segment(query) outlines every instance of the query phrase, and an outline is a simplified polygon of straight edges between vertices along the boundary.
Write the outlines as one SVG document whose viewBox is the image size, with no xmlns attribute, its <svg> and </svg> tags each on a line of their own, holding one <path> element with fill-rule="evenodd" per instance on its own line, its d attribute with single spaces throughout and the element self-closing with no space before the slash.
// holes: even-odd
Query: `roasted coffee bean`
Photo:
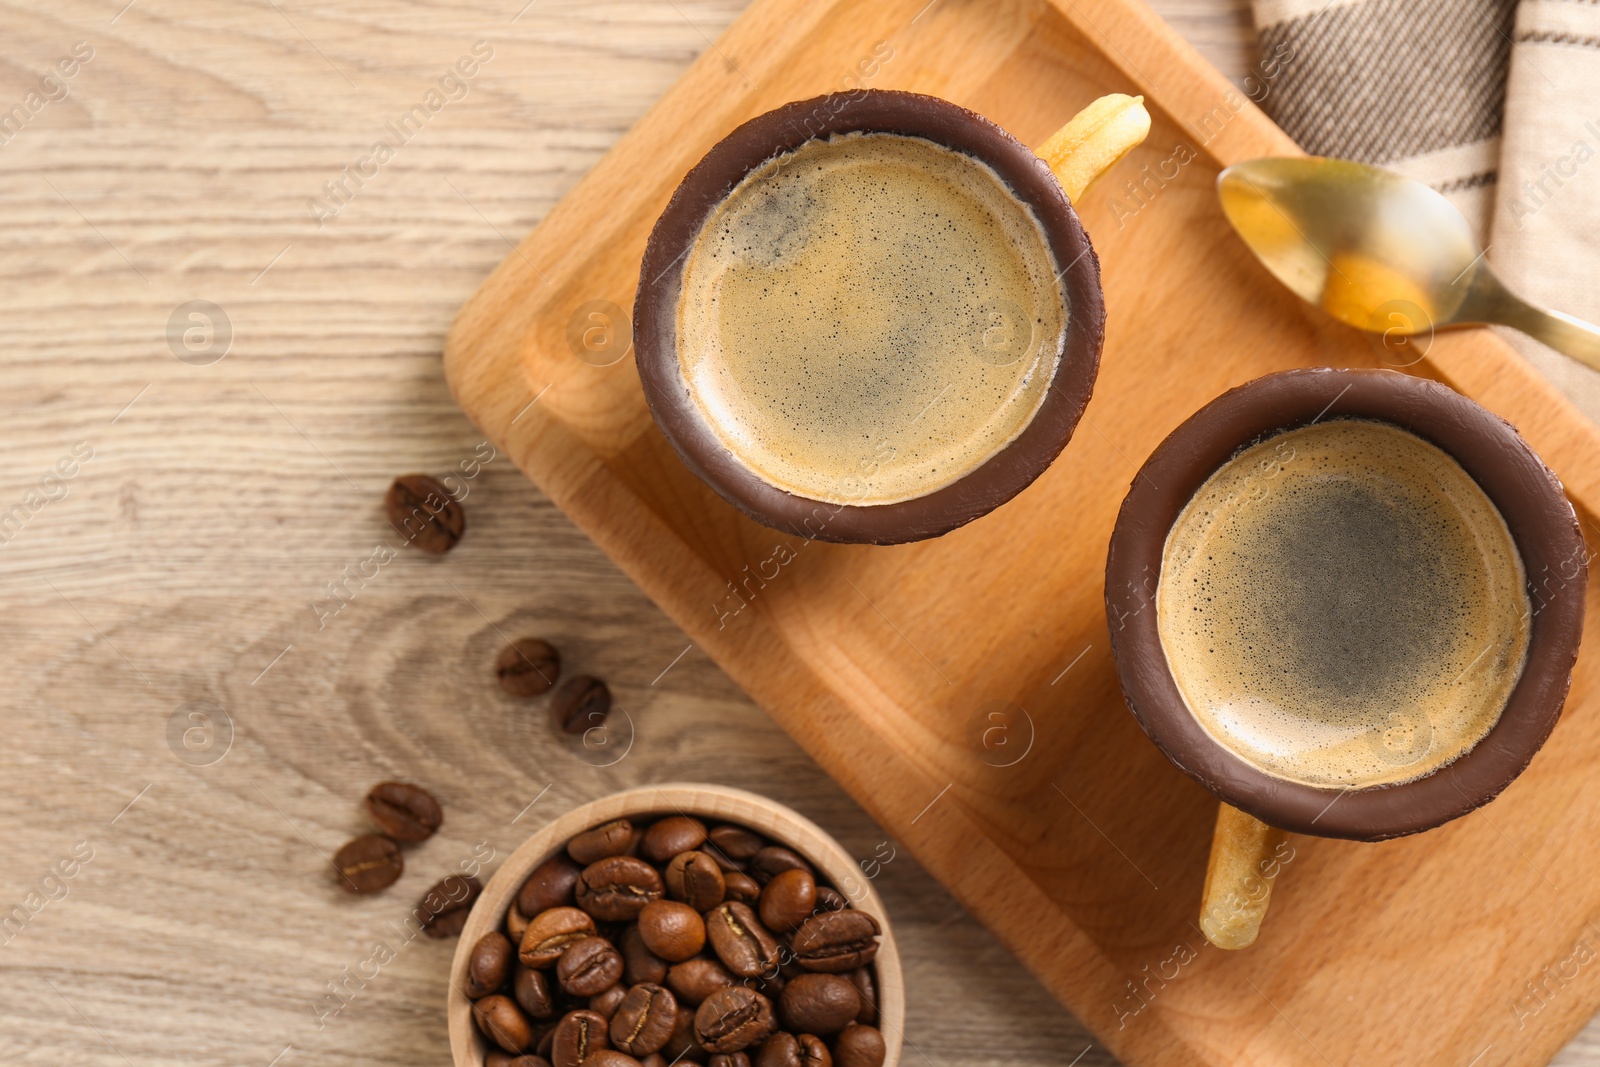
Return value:
<svg viewBox="0 0 1600 1067">
<path fill-rule="evenodd" d="M 583 866 L 571 860 L 565 853 L 560 853 L 543 863 L 532 872 L 519 890 L 516 904 L 525 917 L 531 918 L 548 909 L 575 905 L 575 891 Z"/>
<path fill-rule="evenodd" d="M 673 1065 L 685 1060 L 703 1063 L 708 1055 L 696 1039 L 694 1024 L 695 1020 L 695 1009 L 680 1003 L 671 1033 L 666 1044 L 659 1053 Z"/>
<path fill-rule="evenodd" d="M 617 983 L 622 976 L 623 964 L 621 955 L 609 941 L 599 937 L 587 937 L 574 942 L 565 949 L 557 962 L 556 971 L 558 981 L 562 990 L 572 996 L 591 997 Z"/>
<path fill-rule="evenodd" d="M 579 736 L 589 730 L 603 725 L 611 707 L 611 694 L 605 683 L 591 676 L 581 675 L 572 678 L 562 684 L 551 700 L 550 713 L 557 730 Z"/>
<path fill-rule="evenodd" d="M 514 900 L 508 907 L 506 919 L 506 932 L 513 945 L 519 945 L 522 937 L 525 932 L 529 922 Z"/>
<path fill-rule="evenodd" d="M 377 892 L 394 883 L 403 872 L 404 864 L 398 844 L 390 838 L 377 834 L 368 834 L 354 839 L 339 849 L 332 862 L 340 877 L 340 884 L 348 893 L 362 894 Z"/>
<path fill-rule="evenodd" d="M 760 836 L 745 828 L 732 825 L 721 825 L 710 830 L 708 834 L 709 841 L 714 848 L 709 849 L 715 856 L 718 852 L 729 860 L 742 864 L 755 855 L 766 843 Z"/>
<path fill-rule="evenodd" d="M 584 1061 L 582 1067 L 640 1067 L 639 1060 L 625 1053 L 609 1049 L 595 1051 Z"/>
<path fill-rule="evenodd" d="M 473 1016 L 480 1032 L 507 1052 L 519 1053 L 527 1049 L 533 1042 L 533 1031 L 527 1019 L 511 999 L 502 995 L 493 995 L 477 1000 L 473 1006 Z"/>
<path fill-rule="evenodd" d="M 637 926 L 629 925 L 624 930 L 619 940 L 619 947 L 624 959 L 623 981 L 628 985 L 649 983 L 660 984 L 666 980 L 669 963 L 648 950 L 640 936 Z"/>
<path fill-rule="evenodd" d="M 753 1067 L 832 1067 L 832 1057 L 825 1043 L 814 1035 L 809 1034 L 795 1035 L 781 1030 L 762 1044 L 753 1060 Z"/>
<path fill-rule="evenodd" d="M 546 975 L 541 971 L 519 965 L 513 969 L 513 994 L 517 1002 L 527 1014 L 536 1019 L 552 1019 L 559 1013 Z"/>
<path fill-rule="evenodd" d="M 626 856 L 613 856 L 588 865 L 580 877 L 576 892 L 578 906 L 599 920 L 613 922 L 633 921 L 650 901 L 660 899 L 664 891 L 661 877 L 653 867 L 641 860 Z"/>
<path fill-rule="evenodd" d="M 477 878 L 458 875 L 451 875 L 437 883 L 425 893 L 412 913 L 420 922 L 424 933 L 431 938 L 440 939 L 459 936 L 465 924 L 471 909 L 483 890 Z"/>
<path fill-rule="evenodd" d="M 776 1030 L 776 1020 L 771 1003 L 766 997 L 744 986 L 733 986 L 714 993 L 701 1004 L 695 1014 L 695 1035 L 702 1047 L 713 1053 L 724 1053 L 742 1050 L 762 1041 Z"/>
<path fill-rule="evenodd" d="M 847 978 L 833 974 L 805 974 L 787 983 L 779 999 L 779 1013 L 785 1029 L 793 1032 L 826 1035 L 836 1034 L 855 1019 L 860 1010 L 860 997 L 855 987 Z"/>
<path fill-rule="evenodd" d="M 624 818 L 615 820 L 579 834 L 570 840 L 567 846 L 567 853 L 582 868 L 603 859 L 623 855 L 629 851 L 636 837 L 636 830 L 630 820 Z"/>
<path fill-rule="evenodd" d="M 671 1063 L 660 1053 L 655 1053 L 640 1059 L 640 1063 L 641 1067 L 672 1067 Z"/>
<path fill-rule="evenodd" d="M 747 874 L 740 872 L 728 872 L 724 881 L 726 899 L 754 906 L 758 903 L 762 886 Z"/>
<path fill-rule="evenodd" d="M 543 911 L 531 920 L 519 946 L 519 958 L 525 966 L 542 969 L 554 966 L 569 945 L 583 938 L 594 936 L 596 932 L 594 920 L 587 912 L 571 907 L 558 907 Z"/>
<path fill-rule="evenodd" d="M 589 997 L 587 1005 L 588 1009 L 610 1020 L 626 996 L 629 987 L 620 982 L 597 994 Z"/>
<path fill-rule="evenodd" d="M 855 987 L 862 1004 L 856 1021 L 866 1024 L 874 1024 L 876 1017 L 876 1005 L 877 999 L 874 978 L 870 968 L 860 968 L 850 972 L 846 976 Z"/>
<path fill-rule="evenodd" d="M 875 918 L 860 910 L 848 909 L 843 911 L 818 914 L 806 920 L 792 938 L 791 945 L 795 961 L 810 972 L 843 973 L 854 970 L 871 962 L 877 953 L 880 928 Z"/>
<path fill-rule="evenodd" d="M 696 1008 L 714 992 L 735 985 L 735 979 L 720 963 L 712 959 L 698 957 L 673 966 L 669 970 L 666 981 L 681 1002 Z"/>
<path fill-rule="evenodd" d="M 831 886 L 825 885 L 817 885 L 817 908 L 824 911 L 838 911 L 849 907 L 849 900 L 840 892 Z"/>
<path fill-rule="evenodd" d="M 644 834 L 640 847 L 640 855 L 645 859 L 655 863 L 665 863 L 679 854 L 698 849 L 707 840 L 707 832 L 703 823 L 691 817 L 679 815 L 665 818 L 652 825 Z"/>
<path fill-rule="evenodd" d="M 725 902 L 706 915 L 707 937 L 716 955 L 733 974 L 746 978 L 776 972 L 779 962 L 779 951 L 777 942 L 748 905 L 736 902 Z"/>
<path fill-rule="evenodd" d="M 637 929 L 646 948 L 655 955 L 670 962 L 681 962 L 696 956 L 706 944 L 706 927 L 701 915 L 688 904 L 676 901 L 658 900 L 648 903 L 640 913 L 637 922 Z"/>
<path fill-rule="evenodd" d="M 676 999 L 668 989 L 656 984 L 639 984 L 630 989 L 611 1018 L 609 1033 L 613 1046 L 634 1056 L 642 1056 L 661 1051 L 671 1037 L 678 1013 Z"/>
<path fill-rule="evenodd" d="M 720 1053 L 712 1055 L 708 1062 L 708 1067 L 752 1067 L 752 1062 L 749 1056 L 743 1051 L 731 1053 Z"/>
<path fill-rule="evenodd" d="M 365 803 L 370 817 L 384 835 L 401 842 L 421 842 L 437 831 L 442 821 L 442 812 L 438 803 L 429 793 L 417 786 L 398 782 L 382 782 L 369 791 Z"/>
<path fill-rule="evenodd" d="M 408 474 L 395 479 L 386 494 L 385 511 L 390 526 L 410 543 L 428 554 L 442 555 L 454 547 L 464 534 L 466 524 L 463 507 L 438 480 L 424 474 Z"/>
<path fill-rule="evenodd" d="M 809 871 L 797 868 L 780 872 L 769 881 L 762 891 L 759 904 L 759 914 L 762 921 L 774 934 L 785 935 L 798 928 L 816 909 L 817 899 L 815 880 Z"/>
<path fill-rule="evenodd" d="M 688 850 L 674 855 L 666 867 L 664 878 L 666 889 L 670 896 L 685 903 L 697 912 L 704 913 L 722 902 L 725 896 L 726 880 L 721 868 L 711 856 L 703 852 Z"/>
<path fill-rule="evenodd" d="M 515 951 L 506 936 L 495 930 L 483 935 L 474 945 L 468 960 L 464 989 L 469 999 L 477 1000 L 497 991 L 504 985 L 510 973 Z"/>
<path fill-rule="evenodd" d="M 497 657 L 495 669 L 501 687 L 510 696 L 522 698 L 541 695 L 553 687 L 559 678 L 560 668 L 560 653 L 544 639 L 525 637 L 508 644 Z"/>
<path fill-rule="evenodd" d="M 514 1056 L 499 1050 L 490 1050 L 485 1054 L 484 1067 L 550 1067 L 549 1061 L 539 1055 L 527 1054 Z"/>
<path fill-rule="evenodd" d="M 596 1052 L 609 1048 L 608 1022 L 598 1014 L 587 1010 L 571 1011 L 563 1017 L 555 1029 L 552 1041 L 550 1058 L 554 1067 L 580 1067 Z"/>
<path fill-rule="evenodd" d="M 759 850 L 750 858 L 748 872 L 758 883 L 764 886 L 781 871 L 795 869 L 804 870 L 815 875 L 811 865 L 794 851 L 781 846 L 769 845 Z"/>
<path fill-rule="evenodd" d="M 880 1032 L 874 1027 L 851 1022 L 834 1041 L 834 1067 L 882 1067 L 886 1057 L 886 1044 Z"/>
</svg>

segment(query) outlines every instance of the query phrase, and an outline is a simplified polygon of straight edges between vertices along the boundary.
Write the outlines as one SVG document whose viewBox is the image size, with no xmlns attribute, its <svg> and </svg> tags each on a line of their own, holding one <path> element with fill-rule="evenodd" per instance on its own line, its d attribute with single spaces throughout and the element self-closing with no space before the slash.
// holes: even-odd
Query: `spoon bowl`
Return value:
<svg viewBox="0 0 1600 1067">
<path fill-rule="evenodd" d="M 1446 198 L 1424 184 L 1373 166 L 1340 159 L 1283 157 L 1252 160 L 1227 168 L 1218 178 L 1218 192 L 1225 215 L 1258 258 L 1291 291 L 1351 326 L 1388 335 L 1407 336 L 1452 326 L 1494 323 L 1513 327 L 1590 366 L 1600 370 L 1600 329 L 1572 317 L 1534 307 L 1510 292 L 1492 272 L 1464 217 Z"/>
</svg>

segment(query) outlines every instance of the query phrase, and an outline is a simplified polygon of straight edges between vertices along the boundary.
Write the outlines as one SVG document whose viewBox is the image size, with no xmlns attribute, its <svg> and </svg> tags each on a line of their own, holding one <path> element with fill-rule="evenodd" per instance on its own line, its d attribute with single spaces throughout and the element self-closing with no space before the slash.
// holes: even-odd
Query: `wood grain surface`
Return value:
<svg viewBox="0 0 1600 1067">
<path fill-rule="evenodd" d="M 638 782 L 702 778 L 766 792 L 816 820 L 859 857 L 884 856 L 885 834 L 501 455 L 474 469 L 482 438 L 449 400 L 439 353 L 454 312 L 512 246 L 684 72 L 744 7 L 735 0 L 306 3 L 36 0 L 0 12 L 0 111 L 26 109 L 0 136 L 0 309 L 9 335 L 0 381 L 7 426 L 0 477 L 5 605 L 0 627 L 8 742 L 0 751 L 0 909 L 14 916 L 0 937 L 0 1059 L 27 1064 L 440 1064 L 448 1061 L 443 992 L 452 945 L 405 937 L 394 928 L 429 884 L 490 849 L 500 858 L 564 808 Z M 905 952 L 911 1063 L 1007 1065 L 1115 1062 L 899 848 L 877 878 Z M 504 636 L 540 632 L 561 646 L 571 667 L 610 678 L 633 725 L 633 746 L 596 750 L 556 742 L 535 706 L 503 698 L 488 675 Z M 359 796 L 386 776 L 423 782 L 445 801 L 445 830 L 408 854 L 408 872 L 387 895 L 356 901 L 337 892 L 324 858 L 363 826 Z M 456 471 L 470 517 L 467 539 L 445 560 L 388 554 L 380 497 L 391 476 L 406 470 Z M 1161 0 L 1155 6 L 1233 77 L 1249 65 L 1250 25 L 1242 0 Z M 224 308 L 232 338 L 183 315 L 169 344 L 173 313 L 192 300 Z M 427 120 L 380 165 L 371 147 L 420 105 Z M 1591 1027 L 1557 1061 L 1600 1064 L 1600 1032 Z M 495 50 L 473 77 L 439 83 L 482 39 Z M 394 958 L 373 969 L 380 941 Z M 93 58 L 70 63 L 80 40 Z"/>
</svg>

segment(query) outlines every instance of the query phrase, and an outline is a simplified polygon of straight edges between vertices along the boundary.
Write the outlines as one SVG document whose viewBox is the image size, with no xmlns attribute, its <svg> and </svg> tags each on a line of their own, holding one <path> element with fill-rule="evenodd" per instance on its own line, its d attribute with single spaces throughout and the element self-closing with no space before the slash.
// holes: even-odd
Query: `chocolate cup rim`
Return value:
<svg viewBox="0 0 1600 1067">
<path fill-rule="evenodd" d="M 654 421 L 690 470 L 736 508 L 764 525 L 808 539 L 852 543 L 897 544 L 935 537 L 973 521 L 1016 496 L 1046 470 L 1068 443 L 1092 394 L 1104 338 L 1105 311 L 1097 257 L 1073 207 L 1048 165 L 1017 139 L 983 116 L 940 98 L 908 92 L 875 89 L 831 94 L 790 103 L 745 122 L 723 139 L 686 175 L 651 233 L 643 259 L 634 309 L 635 361 Z M 720 443 L 688 396 L 677 358 L 676 311 L 685 260 L 703 223 L 741 179 L 762 164 L 813 139 L 852 132 L 885 132 L 920 137 L 977 158 L 998 172 L 1012 193 L 1030 207 L 1044 230 L 1066 296 L 1067 324 L 1059 365 L 1041 407 L 1021 433 L 985 463 L 953 483 L 911 500 L 881 505 L 840 505 L 788 493 L 761 479 Z"/>
<path fill-rule="evenodd" d="M 1220 799 L 1274 827 L 1309 835 L 1376 841 L 1431 829 L 1489 803 L 1525 769 L 1559 720 L 1582 637 L 1588 556 L 1576 514 L 1559 481 L 1510 424 L 1445 385 L 1389 370 L 1307 369 L 1273 373 L 1227 392 L 1198 411 L 1169 435 L 1141 467 L 1120 510 L 1108 551 L 1105 594 L 1112 652 L 1126 702 L 1146 734 L 1174 765 Z M 1309 786 L 1272 777 L 1249 764 L 1206 734 L 1181 697 L 1161 647 L 1153 601 L 1166 539 L 1175 519 L 1202 483 L 1229 458 L 1254 443 L 1321 418 L 1361 418 L 1391 423 L 1435 444 L 1461 464 L 1500 510 L 1522 557 L 1534 610 L 1526 666 L 1495 727 L 1472 749 L 1451 763 L 1411 782 L 1352 790 Z"/>
</svg>

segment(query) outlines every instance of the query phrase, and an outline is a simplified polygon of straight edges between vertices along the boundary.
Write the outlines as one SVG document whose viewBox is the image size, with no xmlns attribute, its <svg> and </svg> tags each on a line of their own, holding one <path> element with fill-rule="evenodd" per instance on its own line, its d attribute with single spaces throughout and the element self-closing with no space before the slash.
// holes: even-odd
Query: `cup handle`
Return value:
<svg viewBox="0 0 1600 1067">
<path fill-rule="evenodd" d="M 1151 121 L 1141 96 L 1135 97 L 1122 94 L 1109 94 L 1093 101 L 1035 151 L 1047 162 L 1071 201 L 1076 204 L 1090 185 L 1144 140 L 1150 129 Z"/>
<path fill-rule="evenodd" d="M 1275 858 L 1288 835 L 1225 803 L 1218 810 L 1203 896 L 1200 919 L 1201 931 L 1212 944 L 1224 949 L 1243 949 L 1255 941 L 1269 904 L 1273 885 L 1279 866 Z"/>
</svg>

